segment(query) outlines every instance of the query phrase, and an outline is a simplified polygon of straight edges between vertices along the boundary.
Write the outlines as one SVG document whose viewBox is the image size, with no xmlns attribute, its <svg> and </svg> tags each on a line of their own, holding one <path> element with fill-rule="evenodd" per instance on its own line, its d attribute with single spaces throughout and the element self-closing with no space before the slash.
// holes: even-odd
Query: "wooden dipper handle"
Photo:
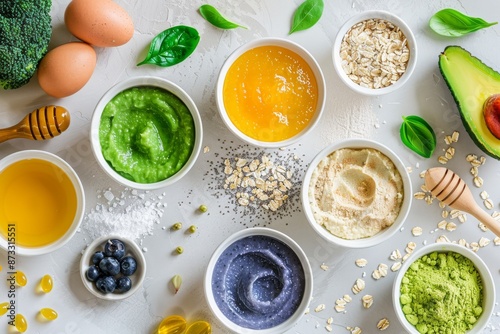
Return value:
<svg viewBox="0 0 500 334">
<path fill-rule="evenodd" d="M 13 138 L 22 138 L 34 140 L 44 140 L 52 138 L 59 135 L 69 127 L 70 121 L 70 114 L 66 109 L 60 106 L 46 106 L 37 109 L 28 114 L 17 124 L 8 128 L 0 130 L 0 143 Z"/>
<path fill-rule="evenodd" d="M 500 223 L 498 222 L 478 206 L 469 188 L 461 178 L 455 172 L 443 167 L 436 167 L 428 170 L 425 175 L 425 185 L 430 192 L 438 199 L 445 204 L 455 209 L 471 214 L 486 226 L 494 233 L 498 236 L 500 236 Z"/>
</svg>

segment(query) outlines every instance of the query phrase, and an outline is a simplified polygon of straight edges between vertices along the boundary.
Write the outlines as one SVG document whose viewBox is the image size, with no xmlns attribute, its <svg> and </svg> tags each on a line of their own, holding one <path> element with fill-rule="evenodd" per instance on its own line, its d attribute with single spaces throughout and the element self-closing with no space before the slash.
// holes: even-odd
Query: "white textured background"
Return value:
<svg viewBox="0 0 500 334">
<path fill-rule="evenodd" d="M 415 191 L 422 185 L 418 173 L 429 167 L 438 165 L 436 159 L 445 145 L 442 137 L 458 129 L 461 135 L 455 158 L 447 166 L 464 177 L 478 199 L 480 190 L 473 188 L 465 157 L 469 153 L 484 155 L 472 142 L 464 130 L 455 105 L 437 67 L 438 55 L 449 44 L 461 45 L 495 69 L 499 70 L 500 25 L 454 39 L 436 36 L 428 27 L 428 19 L 439 9 L 451 7 L 488 21 L 500 21 L 500 4 L 494 0 L 431 1 L 363 0 L 325 0 L 325 10 L 320 22 L 311 29 L 288 36 L 292 14 L 301 1 L 282 0 L 210 1 L 227 17 L 250 28 L 224 31 L 212 27 L 198 14 L 197 8 L 205 2 L 177 0 L 116 0 L 132 15 L 135 25 L 135 34 L 130 42 L 118 48 L 97 49 L 98 63 L 92 78 L 82 90 L 70 97 L 58 100 L 45 95 L 35 80 L 15 91 L 0 91 L 0 127 L 6 127 L 16 123 L 26 114 L 43 105 L 54 104 L 65 106 L 71 112 L 72 124 L 66 133 L 48 142 L 13 140 L 0 145 L 0 158 L 22 149 L 41 149 L 55 153 L 69 162 L 82 179 L 86 192 L 87 212 L 94 208 L 102 191 L 109 188 L 118 197 L 124 188 L 109 179 L 97 164 L 91 152 L 88 133 L 93 109 L 104 92 L 116 83 L 131 76 L 148 75 L 160 76 L 175 82 L 190 94 L 201 112 L 205 134 L 203 146 L 210 146 L 210 151 L 201 155 L 186 178 L 173 186 L 146 196 L 165 194 L 162 201 L 168 204 L 160 224 L 155 226 L 154 234 L 143 239 L 142 246 L 147 248 L 147 279 L 141 291 L 123 302 L 109 302 L 96 299 L 83 288 L 78 270 L 81 252 L 91 240 L 84 228 L 63 248 L 49 255 L 17 259 L 17 268 L 27 273 L 29 285 L 18 290 L 17 311 L 26 315 L 29 325 L 28 333 L 152 333 L 163 317 L 174 314 L 181 314 L 191 320 L 204 319 L 213 323 L 213 333 L 227 333 L 210 314 L 203 295 L 203 275 L 211 253 L 223 239 L 245 226 L 265 225 L 287 233 L 301 245 L 309 257 L 314 274 L 314 298 L 311 303 L 311 311 L 289 333 L 325 333 L 326 318 L 334 317 L 334 333 L 347 333 L 346 326 L 359 326 L 366 333 L 377 333 L 376 322 L 385 316 L 392 323 L 385 333 L 403 333 L 392 308 L 391 291 L 394 272 L 377 282 L 369 277 L 379 263 L 393 264 L 388 257 L 395 248 L 403 251 L 408 241 L 432 243 L 441 233 L 453 240 L 477 241 L 483 236 L 493 240 L 493 234 L 481 232 L 472 216 L 454 232 L 434 232 L 442 209 L 415 200 L 404 229 L 386 243 L 367 250 L 347 250 L 328 245 L 309 227 L 298 201 L 294 200 L 283 218 L 272 216 L 250 222 L 229 202 L 231 198 L 212 189 L 218 182 L 212 180 L 214 166 L 220 166 L 229 149 L 237 148 L 237 152 L 259 152 L 239 141 L 224 127 L 216 108 L 214 94 L 218 72 L 227 56 L 241 44 L 262 37 L 282 37 L 295 41 L 310 51 L 322 67 L 327 85 L 327 102 L 325 112 L 317 130 L 301 142 L 286 149 L 280 154 L 297 154 L 301 159 L 296 168 L 300 180 L 309 161 L 327 144 L 347 137 L 368 137 L 386 144 L 414 171 L 411 175 Z M 357 95 L 342 84 L 333 69 L 331 50 L 338 28 L 352 15 L 370 9 L 383 9 L 393 12 L 406 21 L 416 36 L 419 50 L 417 69 L 404 88 L 381 98 L 370 98 Z M 144 56 L 151 39 L 162 30 L 179 24 L 191 25 L 199 31 L 202 39 L 195 52 L 184 62 L 171 68 L 135 66 Z M 402 115 L 421 115 L 433 126 L 438 136 L 438 147 L 433 158 L 426 160 L 415 155 L 401 144 L 398 133 Z M 495 202 L 495 210 L 499 210 L 500 192 L 500 163 L 490 157 L 479 172 L 485 181 L 483 188 Z M 68 0 L 54 0 L 52 47 L 74 40 L 64 27 L 63 16 Z M 337 314 L 333 308 L 336 299 L 351 293 L 350 287 L 363 273 L 367 274 L 365 291 L 354 297 L 345 314 Z M 477 252 L 490 267 L 498 289 L 500 284 L 498 255 L 500 248 L 491 244 Z M 162 230 L 177 221 L 199 225 L 199 232 L 192 236 Z M 38 280 L 47 273 L 54 277 L 55 285 L 51 294 L 41 296 L 34 293 Z M 60 314 L 56 322 L 41 324 L 34 318 L 41 307 L 52 307 Z M 174 274 L 180 274 L 184 281 L 180 292 L 174 296 L 168 282 Z M 365 293 L 374 295 L 374 305 L 368 311 L 362 308 L 360 298 Z M 495 312 L 485 333 L 498 332 L 500 318 Z M 0 251 L 1 281 L 6 277 L 6 255 Z M 199 215 L 193 211 L 202 203 L 208 204 L 209 214 Z M 368 266 L 361 269 L 354 266 L 354 260 L 361 257 L 368 259 Z M 425 230 L 420 238 L 412 237 L 410 229 L 418 225 Z M 182 244 L 186 252 L 180 256 L 172 256 L 172 249 Z M 7 300 L 5 285 L 0 284 L 0 303 Z M 312 310 L 323 302 L 327 307 L 317 314 Z M 6 318 L 1 318 L 0 333 L 6 328 Z M 318 268 L 323 262 L 331 267 L 327 272 Z M 229 206 L 232 214 L 222 213 L 224 206 Z"/>
</svg>

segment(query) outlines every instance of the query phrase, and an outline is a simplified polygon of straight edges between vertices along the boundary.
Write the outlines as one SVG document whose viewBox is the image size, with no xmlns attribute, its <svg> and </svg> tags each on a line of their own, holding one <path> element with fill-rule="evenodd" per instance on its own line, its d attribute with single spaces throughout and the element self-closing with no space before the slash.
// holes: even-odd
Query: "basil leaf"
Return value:
<svg viewBox="0 0 500 334">
<path fill-rule="evenodd" d="M 196 29 L 186 26 L 181 25 L 172 27 L 160 33 L 153 38 L 146 58 L 141 62 L 136 65 L 151 64 L 164 67 L 172 66 L 181 62 L 191 55 L 199 43 L 200 37 Z"/>
<path fill-rule="evenodd" d="M 427 158 L 431 157 L 436 147 L 436 136 L 431 126 L 421 117 L 412 115 L 414 116 L 403 117 L 403 122 L 400 129 L 400 136 L 403 143 L 409 148 L 421 156 Z"/>
<path fill-rule="evenodd" d="M 294 14 L 292 26 L 289 34 L 299 31 L 308 29 L 318 22 L 322 15 L 324 7 L 324 3 L 323 0 L 306 0 L 297 8 Z"/>
<path fill-rule="evenodd" d="M 429 23 L 430 28 L 440 35 L 452 37 L 457 37 L 497 24 L 497 22 L 489 23 L 480 18 L 476 18 L 468 16 L 456 10 L 448 8 L 438 12 L 431 17 Z"/>
<path fill-rule="evenodd" d="M 223 17 L 216 8 L 210 5 L 206 4 L 199 7 L 199 11 L 202 17 L 204 18 L 210 23 L 216 27 L 222 29 L 232 29 L 240 27 L 246 29 L 248 28 L 232 22 Z"/>
</svg>

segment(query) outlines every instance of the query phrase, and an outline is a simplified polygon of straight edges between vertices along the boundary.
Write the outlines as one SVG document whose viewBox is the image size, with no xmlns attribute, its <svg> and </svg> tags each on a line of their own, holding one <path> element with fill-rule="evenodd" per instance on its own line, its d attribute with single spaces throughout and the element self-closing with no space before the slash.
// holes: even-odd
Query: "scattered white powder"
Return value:
<svg viewBox="0 0 500 334">
<path fill-rule="evenodd" d="M 148 192 L 143 192 L 133 189 L 125 188 L 119 195 L 113 194 L 110 188 L 97 194 L 98 204 L 86 215 L 81 227 L 81 231 L 88 235 L 91 240 L 104 236 L 113 234 L 134 240 L 141 239 L 148 235 L 152 235 L 155 224 L 159 224 L 165 208 L 168 204 L 160 202 L 160 198 Z M 146 198 L 146 202 L 142 200 Z"/>
<path fill-rule="evenodd" d="M 370 138 L 373 134 L 378 124 L 376 117 L 369 99 L 361 97 L 356 97 L 356 99 L 351 101 L 345 100 L 339 100 L 327 101 L 327 106 L 336 106 L 332 108 L 327 108 L 323 114 L 321 121 L 318 125 L 318 129 L 323 140 L 329 143 L 333 143 L 337 141 L 349 138 Z"/>
</svg>

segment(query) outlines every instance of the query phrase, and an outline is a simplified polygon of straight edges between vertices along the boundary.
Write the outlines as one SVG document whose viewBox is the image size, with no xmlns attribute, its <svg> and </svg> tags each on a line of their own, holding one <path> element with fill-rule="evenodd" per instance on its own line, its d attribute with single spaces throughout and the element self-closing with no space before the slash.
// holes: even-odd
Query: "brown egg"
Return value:
<svg viewBox="0 0 500 334">
<path fill-rule="evenodd" d="M 122 45 L 129 41 L 132 37 L 134 32 L 134 27 L 132 19 L 124 9 L 111 0 L 73 0 L 66 8 L 64 20 L 68 30 L 76 37 L 90 44 L 100 47 L 110 47 Z"/>
<path fill-rule="evenodd" d="M 48 95 L 59 98 L 68 96 L 73 94 L 80 90 L 89 80 L 95 68 L 97 59 L 95 50 L 88 44 L 80 42 L 71 42 L 57 47 L 49 51 L 42 59 L 39 65 L 37 75 L 40 86 Z"/>
</svg>

